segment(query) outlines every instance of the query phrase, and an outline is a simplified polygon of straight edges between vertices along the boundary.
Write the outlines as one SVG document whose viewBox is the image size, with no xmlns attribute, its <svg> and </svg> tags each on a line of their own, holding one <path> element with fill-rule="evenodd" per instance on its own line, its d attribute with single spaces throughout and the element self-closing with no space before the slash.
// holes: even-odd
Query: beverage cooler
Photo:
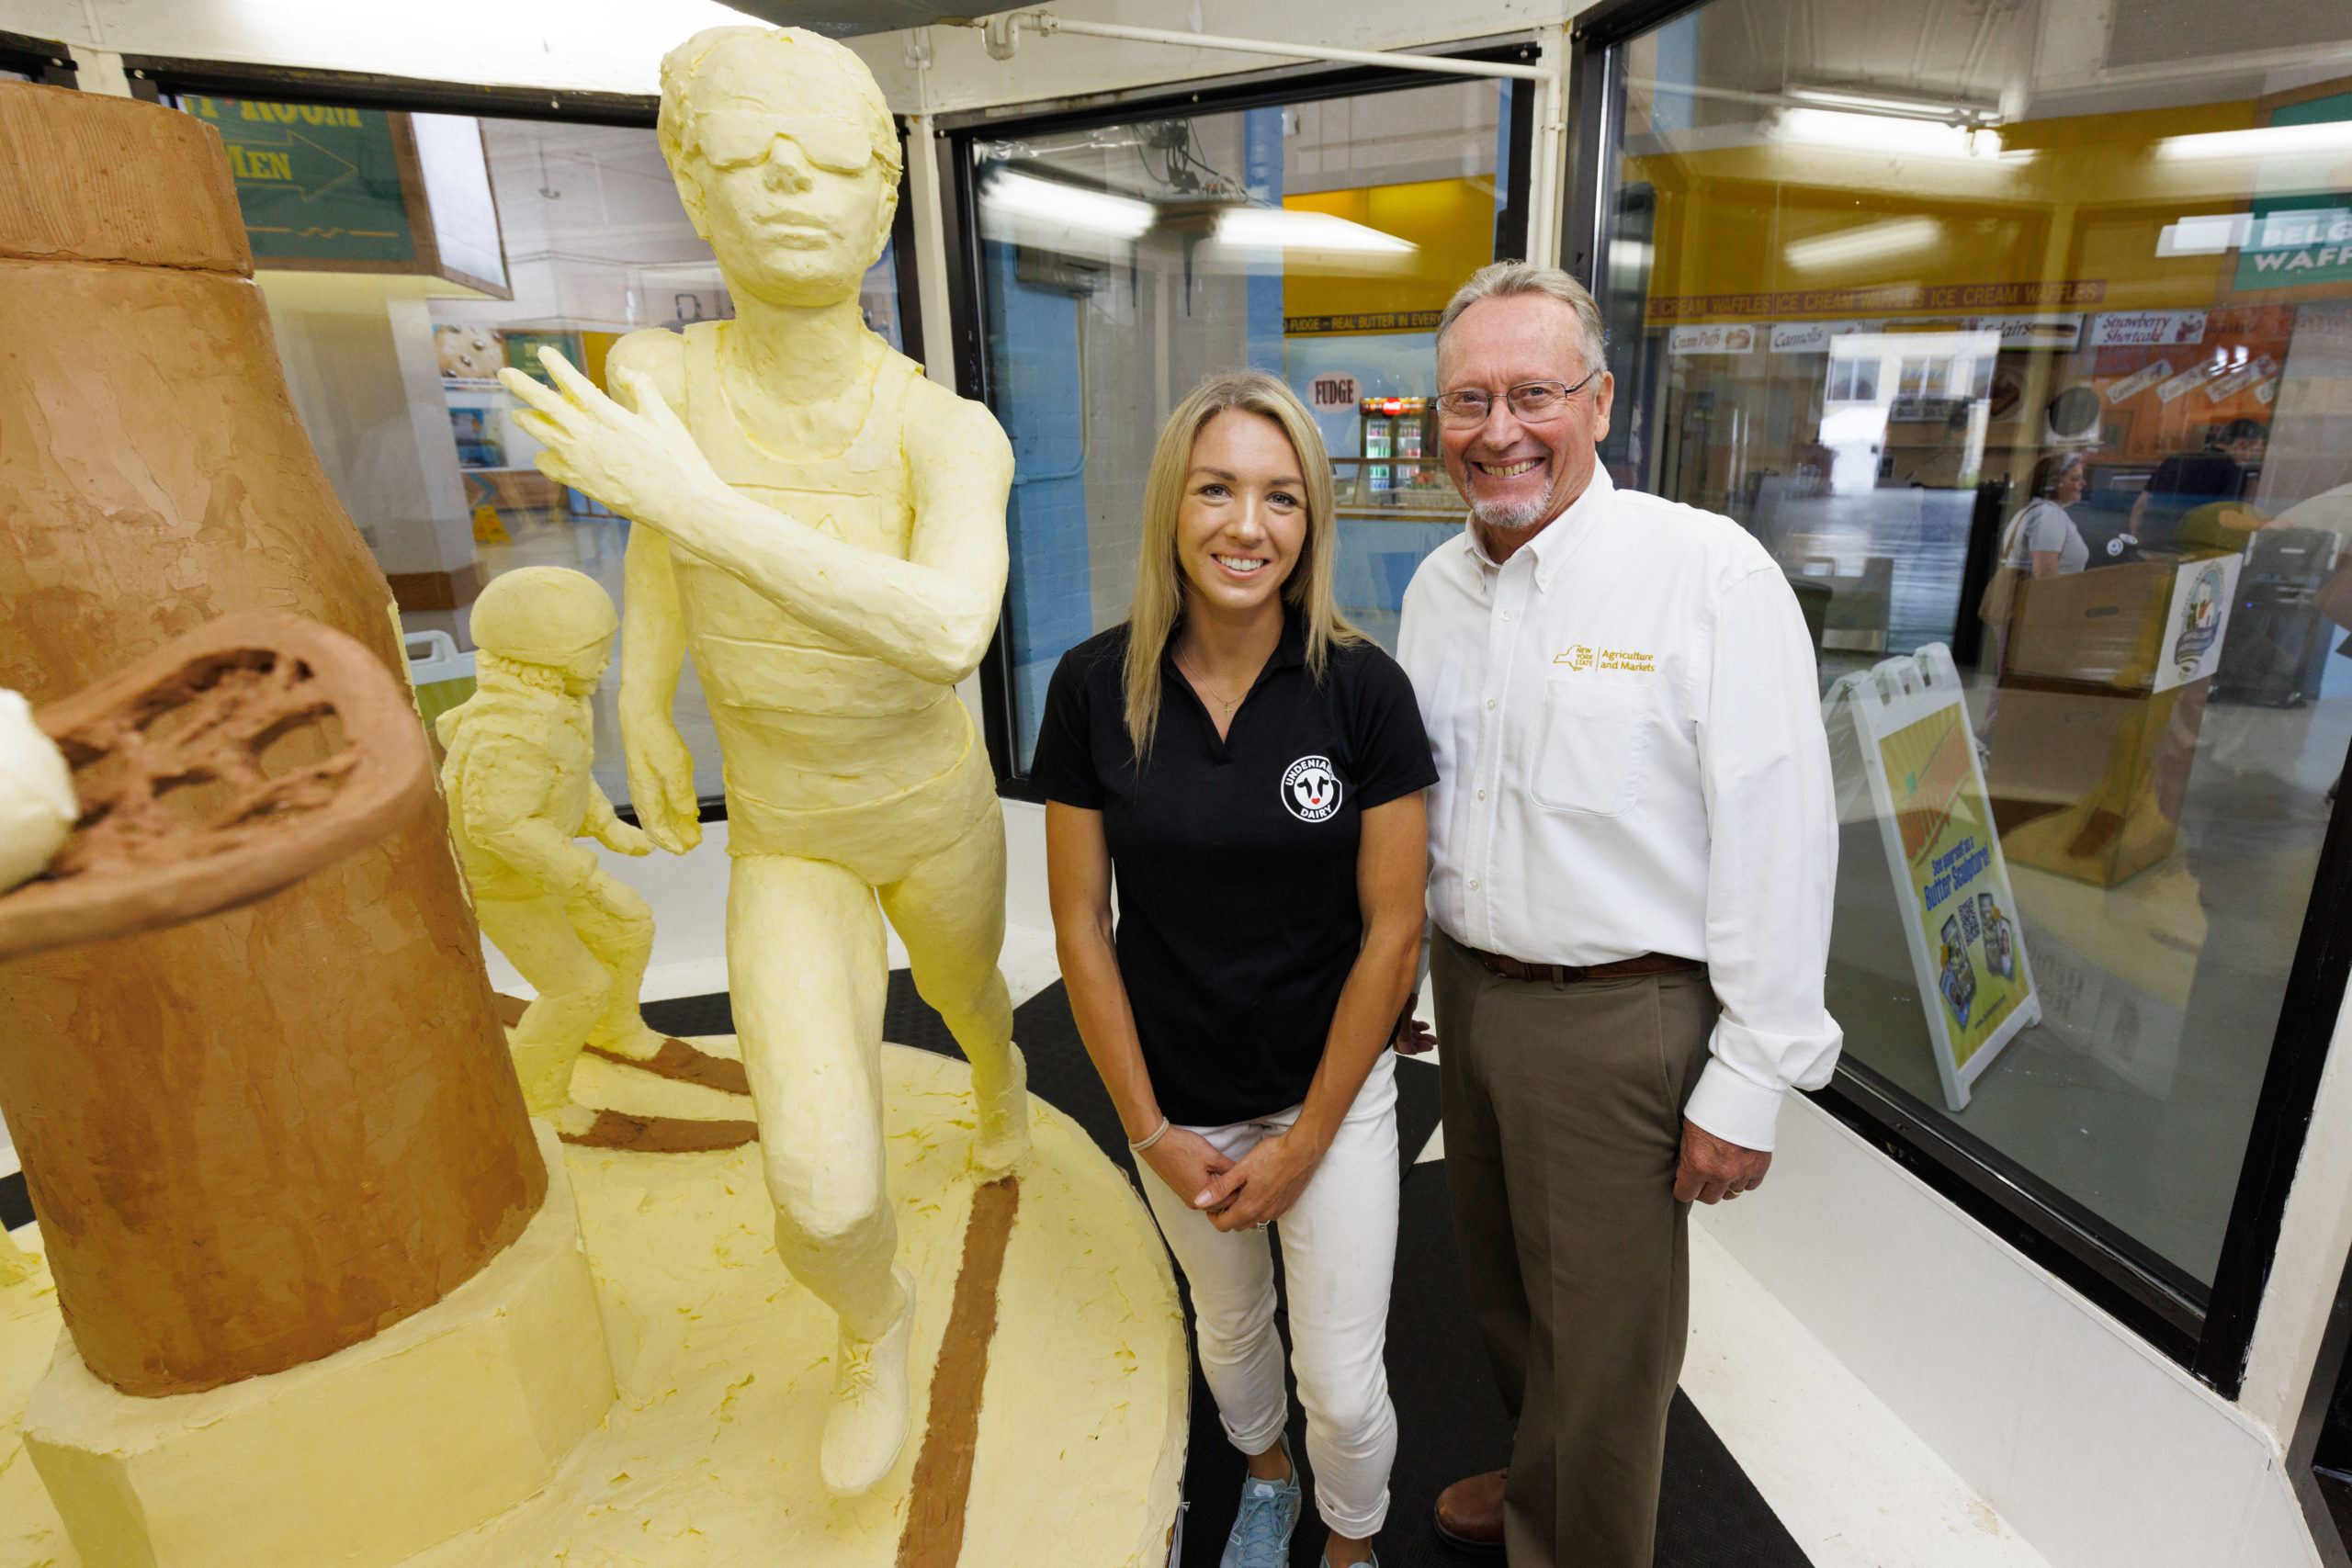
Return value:
<svg viewBox="0 0 2352 1568">
<path fill-rule="evenodd" d="M 1344 460 L 1339 480 L 1341 502 L 1354 506 L 1415 508 L 1444 504 L 1453 499 L 1438 444 L 1435 410 L 1427 397 L 1369 397 L 1359 400 L 1359 458 L 1349 474 Z"/>
</svg>

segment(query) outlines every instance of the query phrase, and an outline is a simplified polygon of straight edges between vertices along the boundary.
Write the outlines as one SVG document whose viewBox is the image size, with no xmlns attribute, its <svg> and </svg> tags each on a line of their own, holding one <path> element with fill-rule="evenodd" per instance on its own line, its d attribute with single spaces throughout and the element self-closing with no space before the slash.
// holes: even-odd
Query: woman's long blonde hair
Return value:
<svg viewBox="0 0 2352 1568">
<path fill-rule="evenodd" d="M 1140 554 L 1130 615 L 1125 668 L 1125 719 L 1140 766 L 1148 764 L 1160 704 L 1162 655 L 1182 621 L 1184 581 L 1177 556 L 1177 524 L 1196 440 L 1212 418 L 1231 410 L 1269 418 L 1284 431 L 1299 462 L 1306 511 L 1304 548 L 1281 591 L 1283 603 L 1303 615 L 1306 660 L 1312 677 L 1320 682 L 1332 645 L 1361 642 L 1363 635 L 1347 622 L 1335 604 L 1336 519 L 1330 463 L 1317 425 L 1294 392 L 1281 381 L 1261 371 L 1216 375 L 1199 385 L 1170 415 L 1159 436 L 1147 476 Z"/>
</svg>

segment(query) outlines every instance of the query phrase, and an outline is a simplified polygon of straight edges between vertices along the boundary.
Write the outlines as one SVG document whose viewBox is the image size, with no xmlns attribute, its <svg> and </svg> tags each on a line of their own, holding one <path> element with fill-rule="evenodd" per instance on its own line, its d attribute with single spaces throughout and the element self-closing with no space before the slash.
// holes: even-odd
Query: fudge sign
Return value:
<svg viewBox="0 0 2352 1568">
<path fill-rule="evenodd" d="M 1359 385 L 1356 378 L 1345 375 L 1330 375 L 1316 377 L 1311 385 L 1311 402 L 1314 409 L 1326 412 L 1351 409 L 1359 402 Z"/>
</svg>

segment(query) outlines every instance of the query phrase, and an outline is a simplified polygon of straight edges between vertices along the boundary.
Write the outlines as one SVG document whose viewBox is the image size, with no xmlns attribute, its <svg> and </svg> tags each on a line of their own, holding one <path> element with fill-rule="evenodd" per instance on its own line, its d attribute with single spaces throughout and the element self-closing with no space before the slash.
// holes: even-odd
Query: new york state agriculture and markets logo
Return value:
<svg viewBox="0 0 2352 1568">
<path fill-rule="evenodd" d="M 1341 784 L 1328 757 L 1310 754 L 1295 761 L 1283 775 L 1282 789 L 1283 803 L 1295 817 L 1310 823 L 1326 820 L 1338 811 L 1341 797 Z"/>
</svg>

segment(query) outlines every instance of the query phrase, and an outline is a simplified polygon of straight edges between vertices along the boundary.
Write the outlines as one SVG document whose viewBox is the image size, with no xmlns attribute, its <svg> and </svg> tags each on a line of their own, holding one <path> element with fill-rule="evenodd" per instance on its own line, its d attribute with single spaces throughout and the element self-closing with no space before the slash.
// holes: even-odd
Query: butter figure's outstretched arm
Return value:
<svg viewBox="0 0 2352 1568">
<path fill-rule="evenodd" d="M 644 832 L 665 852 L 683 854 L 698 845 L 701 837 L 693 758 L 673 718 L 673 705 L 685 649 L 684 626 L 666 539 L 652 527 L 632 528 L 626 553 L 622 619 L 622 661 L 619 699 L 622 737 L 632 802 Z"/>
<path fill-rule="evenodd" d="M 511 368 L 501 381 L 531 408 L 517 422 L 546 447 L 536 459 L 542 472 L 662 533 L 843 644 L 926 681 L 951 685 L 975 670 L 993 632 L 1008 570 L 1002 512 L 1013 471 L 1010 446 L 985 410 L 957 400 L 933 419 L 910 419 L 908 435 L 918 511 L 908 558 L 902 560 L 831 538 L 734 490 L 717 475 L 650 379 L 627 370 L 615 373 L 638 411 L 621 408 L 550 348 L 540 358 L 561 390 L 552 391 Z"/>
<path fill-rule="evenodd" d="M 594 852 L 578 844 L 547 815 L 547 806 L 556 782 L 543 750 L 516 738 L 501 735 L 481 738 L 469 748 L 461 766 L 462 831 L 473 842 L 497 855 L 514 869 L 539 881 L 548 893 L 567 897 L 586 887 L 600 866 Z"/>
</svg>

